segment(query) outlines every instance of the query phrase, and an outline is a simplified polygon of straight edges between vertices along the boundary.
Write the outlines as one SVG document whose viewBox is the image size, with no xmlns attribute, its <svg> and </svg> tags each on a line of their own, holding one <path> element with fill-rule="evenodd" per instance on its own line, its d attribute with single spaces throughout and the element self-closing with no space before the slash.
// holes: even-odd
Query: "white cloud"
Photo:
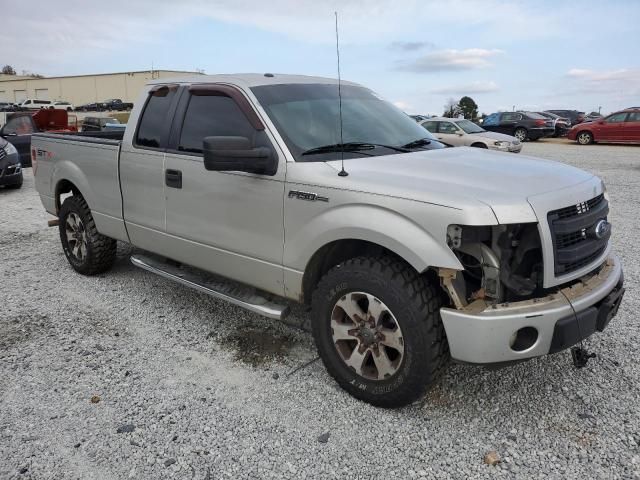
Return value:
<svg viewBox="0 0 640 480">
<path fill-rule="evenodd" d="M 14 64 L 18 68 L 44 72 L 61 64 L 76 65 L 88 56 L 126 52 L 128 45 L 152 44 L 159 38 L 166 39 L 174 30 L 191 21 L 209 19 L 278 33 L 300 42 L 330 44 L 334 42 L 334 10 L 340 14 L 340 38 L 346 44 L 365 45 L 398 42 L 410 49 L 427 42 L 399 42 L 413 28 L 412 37 L 418 35 L 420 25 L 449 25 L 452 32 L 470 27 L 479 28 L 483 36 L 514 41 L 518 39 L 552 35 L 556 32 L 567 32 L 557 26 L 563 18 L 555 12 L 532 7 L 527 3 L 509 4 L 499 0 L 451 0 L 444 9 L 440 1 L 432 0 L 273 0 L 266 2 L 259 0 L 184 0 L 180 2 L 165 0 L 115 0 L 88 3 L 84 0 L 21 0 L 2 10 L 3 25 L 0 34 L 3 50 L 3 62 Z M 141 65 L 148 66 L 154 53 L 150 49 L 148 58 L 140 59 Z"/>
<path fill-rule="evenodd" d="M 436 94 L 460 94 L 462 95 L 477 94 L 495 92 L 499 90 L 498 85 L 493 81 L 488 81 L 484 82 L 480 81 L 476 81 L 469 84 L 448 86 L 431 90 L 431 93 Z"/>
<path fill-rule="evenodd" d="M 492 65 L 491 60 L 495 57 L 503 52 L 497 49 L 491 49 L 472 48 L 461 50 L 449 49 L 432 52 L 410 61 L 399 65 L 398 69 L 419 73 L 430 73 L 444 71 L 454 71 L 479 69 L 488 67 Z"/>
<path fill-rule="evenodd" d="M 612 95 L 622 99 L 636 97 L 640 94 L 640 68 L 625 68 L 613 70 L 597 70 L 576 68 L 572 68 L 565 75 L 574 82 L 578 90 L 584 93 L 591 93 L 603 95 Z"/>
</svg>

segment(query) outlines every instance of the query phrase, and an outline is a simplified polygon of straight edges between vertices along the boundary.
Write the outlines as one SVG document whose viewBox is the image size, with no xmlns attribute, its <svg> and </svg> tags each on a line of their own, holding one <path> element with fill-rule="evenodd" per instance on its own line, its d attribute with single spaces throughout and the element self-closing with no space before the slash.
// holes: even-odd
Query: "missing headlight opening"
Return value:
<svg viewBox="0 0 640 480">
<path fill-rule="evenodd" d="M 542 292 L 543 266 L 541 241 L 536 223 L 492 226 L 470 226 L 450 225 L 447 234 L 447 242 L 465 268 L 454 279 L 445 282 L 443 274 L 443 284 L 453 299 L 454 294 L 461 302 L 454 301 L 456 308 L 478 299 L 485 299 L 493 303 L 524 300 L 531 298 Z"/>
</svg>

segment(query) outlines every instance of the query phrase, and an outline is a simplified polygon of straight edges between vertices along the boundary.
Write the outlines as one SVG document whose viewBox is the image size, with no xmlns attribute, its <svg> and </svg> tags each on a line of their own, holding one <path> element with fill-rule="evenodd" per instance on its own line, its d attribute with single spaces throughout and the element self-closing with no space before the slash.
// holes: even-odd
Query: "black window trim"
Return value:
<svg viewBox="0 0 640 480">
<path fill-rule="evenodd" d="M 192 96 L 203 96 L 207 95 L 216 96 L 225 96 L 232 99 L 243 113 L 251 125 L 258 131 L 268 131 L 249 100 L 246 97 L 243 92 L 232 86 L 220 83 L 221 84 L 194 84 L 183 87 L 186 92 L 181 96 L 180 101 L 176 106 L 170 133 L 165 151 L 174 155 L 178 155 L 187 156 L 202 161 L 203 153 L 191 152 L 178 149 L 181 134 L 188 107 Z M 273 152 L 277 155 L 276 151 L 273 145 L 273 139 L 269 138 Z"/>
<path fill-rule="evenodd" d="M 183 89 L 177 84 L 158 84 L 149 89 L 147 97 L 138 117 L 135 131 L 132 140 L 132 148 L 139 150 L 146 150 L 160 152 L 166 152 L 169 143 L 171 128 L 175 118 L 176 112 L 176 107 L 182 94 Z M 161 145 L 165 146 L 153 147 L 137 144 L 137 137 L 143 117 L 150 100 L 154 96 L 152 94 L 163 88 L 173 89 L 177 90 L 169 107 L 168 113 L 171 119 L 165 127 L 161 135 Z"/>
</svg>

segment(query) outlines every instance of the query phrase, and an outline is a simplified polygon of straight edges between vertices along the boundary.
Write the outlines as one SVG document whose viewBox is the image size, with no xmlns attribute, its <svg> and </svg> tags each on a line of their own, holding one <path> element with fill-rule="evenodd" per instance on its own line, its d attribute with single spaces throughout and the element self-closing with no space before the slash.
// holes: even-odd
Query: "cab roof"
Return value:
<svg viewBox="0 0 640 480">
<path fill-rule="evenodd" d="M 248 88 L 266 85 L 291 84 L 338 84 L 337 79 L 315 76 L 297 75 L 270 73 L 241 73 L 239 74 L 199 75 L 190 77 L 168 78 L 154 80 L 147 83 L 148 85 L 167 84 L 197 84 L 220 83 L 230 83 Z M 358 85 L 358 84 L 342 80 L 342 85 Z"/>
</svg>

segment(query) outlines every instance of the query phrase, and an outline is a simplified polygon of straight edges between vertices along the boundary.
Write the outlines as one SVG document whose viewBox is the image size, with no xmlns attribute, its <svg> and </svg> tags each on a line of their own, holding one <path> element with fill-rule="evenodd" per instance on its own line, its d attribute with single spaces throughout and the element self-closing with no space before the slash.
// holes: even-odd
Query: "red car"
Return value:
<svg viewBox="0 0 640 480">
<path fill-rule="evenodd" d="M 630 108 L 614 113 L 604 118 L 575 125 L 568 133 L 567 138 L 571 140 L 575 140 L 582 145 L 587 145 L 595 142 L 628 143 L 640 143 L 640 108 Z"/>
</svg>

